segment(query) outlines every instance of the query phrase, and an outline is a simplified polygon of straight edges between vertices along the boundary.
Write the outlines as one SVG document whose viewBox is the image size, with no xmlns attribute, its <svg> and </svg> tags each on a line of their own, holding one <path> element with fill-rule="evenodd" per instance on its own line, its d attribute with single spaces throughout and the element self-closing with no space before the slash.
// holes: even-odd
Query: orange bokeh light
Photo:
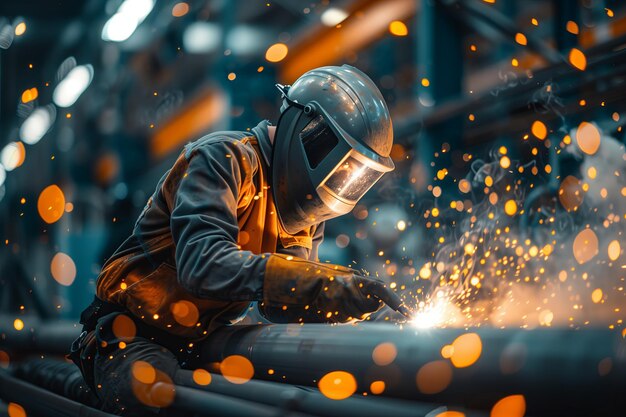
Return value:
<svg viewBox="0 0 626 417">
<path fill-rule="evenodd" d="M 283 43 L 277 43 L 270 46 L 267 50 L 265 56 L 266 60 L 270 62 L 279 62 L 283 60 L 287 56 L 288 52 L 288 46 Z"/>
<path fill-rule="evenodd" d="M 185 2 L 182 2 L 175 4 L 172 9 L 172 16 L 177 17 L 181 17 L 185 15 L 189 12 L 189 5 Z"/>
<path fill-rule="evenodd" d="M 475 333 L 467 333 L 456 338 L 452 344 L 453 351 L 450 359 L 453 365 L 458 368 L 462 368 L 470 366 L 478 360 L 482 352 L 482 343 L 480 337 Z"/>
<path fill-rule="evenodd" d="M 385 342 L 387 343 L 382 343 L 376 346 L 372 354 L 372 358 L 375 364 L 381 366 L 385 366 L 391 364 L 395 359 L 397 355 L 397 349 L 393 343 Z"/>
<path fill-rule="evenodd" d="M 403 37 L 408 35 L 408 29 L 405 23 L 395 20 L 397 21 L 392 21 L 389 25 L 389 32 L 395 36 Z"/>
<path fill-rule="evenodd" d="M 614 261 L 618 259 L 621 253 L 621 246 L 619 241 L 618 240 L 614 240 L 609 243 L 608 248 L 608 256 L 611 261 Z"/>
<path fill-rule="evenodd" d="M 507 200 L 504 207 L 506 215 L 512 216 L 516 213 L 518 208 L 516 203 L 515 200 Z"/>
<path fill-rule="evenodd" d="M 601 137 L 600 133 L 598 129 L 594 124 L 582 121 L 580 124 L 576 132 L 576 140 L 579 147 L 583 152 L 589 155 L 595 154 L 598 150 L 600 146 L 601 141 Z"/>
<path fill-rule="evenodd" d="M 27 415 L 24 408 L 20 405 L 16 403 L 10 402 L 8 405 L 7 409 L 8 415 L 10 417 L 26 417 Z"/>
<path fill-rule="evenodd" d="M 182 300 L 171 304 L 173 305 L 170 306 L 173 315 L 176 322 L 186 327 L 191 327 L 195 326 L 198 321 L 199 317 L 199 311 L 197 307 L 191 302 L 186 300 Z"/>
<path fill-rule="evenodd" d="M 47 223 L 50 224 L 54 223 L 62 217 L 65 209 L 65 197 L 63 191 L 58 186 L 53 184 L 47 187 L 40 193 L 37 206 L 40 217 Z"/>
<path fill-rule="evenodd" d="M 120 314 L 113 319 L 112 329 L 113 333 L 117 338 L 126 340 L 133 339 L 136 334 L 136 326 L 133 320 L 126 315 Z"/>
<path fill-rule="evenodd" d="M 237 355 L 233 355 L 224 359 L 220 364 L 220 370 L 223 376 L 230 382 L 236 384 L 243 384 L 249 381 L 254 376 L 254 368 L 250 360 L 243 356 Z"/>
<path fill-rule="evenodd" d="M 24 327 L 24 323 L 21 319 L 17 318 L 18 319 L 15 319 L 13 324 L 14 328 L 18 331 L 21 331 Z"/>
<path fill-rule="evenodd" d="M 323 376 L 319 381 L 318 386 L 323 395 L 324 395 L 328 398 L 335 400 L 342 400 L 353 395 L 357 388 L 356 380 L 352 374 L 344 371 L 333 371 Z"/>
<path fill-rule="evenodd" d="M 204 369 L 198 369 L 194 370 L 192 375 L 193 379 L 194 382 L 199 385 L 204 386 L 209 385 L 212 379 L 211 374 L 207 371 Z"/>
<path fill-rule="evenodd" d="M 580 70 L 583 71 L 586 69 L 587 62 L 586 57 L 583 52 L 576 48 L 572 48 L 569 54 L 569 61 L 571 65 Z"/>
<path fill-rule="evenodd" d="M 143 361 L 137 361 L 133 363 L 131 370 L 133 377 L 138 381 L 144 384 L 152 384 L 156 379 L 156 370 L 152 365 L 147 362 Z"/>
<path fill-rule="evenodd" d="M 536 137 L 541 140 L 545 139 L 547 135 L 547 128 L 545 124 L 541 121 L 538 120 L 534 121 L 531 127 L 531 131 L 535 137 Z"/>
<path fill-rule="evenodd" d="M 568 32 L 576 35 L 579 34 L 579 27 L 577 23 L 576 22 L 569 20 L 566 25 L 566 29 Z"/>
<path fill-rule="evenodd" d="M 56 253 L 51 262 L 50 267 L 51 273 L 54 279 L 61 285 L 68 286 L 72 284 L 76 276 L 76 267 L 74 262 L 70 256 L 61 252 Z"/>
<path fill-rule="evenodd" d="M 452 379 L 452 369 L 446 361 L 440 360 L 436 360 L 428 363 L 421 367 L 418 372 L 416 377 L 416 381 L 419 391 L 425 394 L 435 394 L 440 392 L 447 388 Z"/>
<path fill-rule="evenodd" d="M 573 253 L 576 260 L 579 264 L 583 264 L 594 258 L 598 253 L 598 238 L 592 229 L 584 229 L 575 237 L 573 244 Z"/>
<path fill-rule="evenodd" d="M 563 180 L 558 191 L 558 197 L 560 202 L 567 211 L 575 211 L 582 203 L 584 199 L 584 195 L 581 183 L 579 179 L 570 175 Z"/>
<path fill-rule="evenodd" d="M 491 410 L 490 417 L 523 417 L 525 413 L 526 407 L 525 399 L 523 395 L 512 395 L 503 398 L 496 403 Z"/>
<path fill-rule="evenodd" d="M 373 381 L 370 385 L 370 392 L 373 394 L 378 395 L 383 393 L 385 389 L 385 382 L 383 381 L 377 380 L 379 381 Z"/>
<path fill-rule="evenodd" d="M 24 91 L 22 94 L 21 99 L 23 103 L 27 103 L 32 101 L 38 98 L 38 89 L 34 87 Z"/>
</svg>

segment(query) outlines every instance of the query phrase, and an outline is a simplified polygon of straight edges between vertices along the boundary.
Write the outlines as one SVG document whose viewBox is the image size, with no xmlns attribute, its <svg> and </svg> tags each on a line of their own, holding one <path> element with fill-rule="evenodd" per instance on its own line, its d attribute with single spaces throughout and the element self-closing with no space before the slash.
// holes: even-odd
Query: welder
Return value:
<svg viewBox="0 0 626 417">
<path fill-rule="evenodd" d="M 95 300 L 81 315 L 82 333 L 72 346 L 71 359 L 79 366 L 101 409 L 121 415 L 157 413 L 171 401 L 176 370 L 201 367 L 196 349 L 199 342 L 217 327 L 236 323 L 256 301 L 261 314 L 273 322 L 318 322 L 341 323 L 365 318 L 386 303 L 396 311 L 405 309 L 397 295 L 378 278 L 364 275 L 350 268 L 318 262 L 318 248 L 323 238 L 325 221 L 350 212 L 363 195 L 386 173 L 395 168 L 389 155 L 392 145 L 392 123 L 384 99 L 372 80 L 358 69 L 346 65 L 322 67 L 305 73 L 291 86 L 277 85 L 282 97 L 281 114 L 275 127 L 265 120 L 249 131 L 212 133 L 186 146 L 170 170 L 164 174 L 140 215 L 131 234 L 104 265 L 98 278 Z"/>
</svg>

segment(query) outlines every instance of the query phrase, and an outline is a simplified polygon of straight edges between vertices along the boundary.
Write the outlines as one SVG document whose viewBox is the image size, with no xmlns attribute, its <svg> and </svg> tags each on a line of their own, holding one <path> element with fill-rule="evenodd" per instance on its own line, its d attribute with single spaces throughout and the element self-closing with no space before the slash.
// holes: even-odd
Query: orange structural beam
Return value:
<svg viewBox="0 0 626 417">
<path fill-rule="evenodd" d="M 214 88 L 210 88 L 205 90 L 174 115 L 161 125 L 156 127 L 156 131 L 152 136 L 150 142 L 150 147 L 151 155 L 155 158 L 160 158 L 178 149 L 188 140 L 194 139 L 202 134 L 215 123 L 221 119 L 224 115 L 226 104 L 225 96 L 218 90 Z"/>
<path fill-rule="evenodd" d="M 584 48 L 588 48 L 601 43 L 607 40 L 626 34 L 626 16 L 618 16 L 620 17 L 611 18 L 608 22 L 597 25 L 593 28 L 583 27 L 578 39 L 580 45 Z"/>
<path fill-rule="evenodd" d="M 335 27 L 316 26 L 312 31 L 307 33 L 291 45 L 289 53 L 283 61 L 279 71 L 279 77 L 283 83 L 292 83 L 304 72 L 317 67 L 337 63 L 347 56 L 360 50 L 381 37 L 388 29 L 389 25 L 392 21 L 406 19 L 415 14 L 418 1 L 414 0 L 362 0 L 357 2 L 350 8 L 348 18 L 339 25 Z"/>
</svg>

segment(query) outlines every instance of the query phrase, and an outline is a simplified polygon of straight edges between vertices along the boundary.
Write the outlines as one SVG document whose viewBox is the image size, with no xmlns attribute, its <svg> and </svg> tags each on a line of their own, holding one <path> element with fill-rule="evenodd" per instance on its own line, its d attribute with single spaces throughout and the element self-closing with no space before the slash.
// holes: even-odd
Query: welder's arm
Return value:
<svg viewBox="0 0 626 417">
<path fill-rule="evenodd" d="M 237 246 L 238 229 L 237 212 L 238 198 L 241 188 L 250 186 L 257 166 L 257 160 L 250 150 L 236 142 L 225 141 L 198 148 L 187 156 L 188 166 L 165 187 L 170 198 L 166 198 L 171 214 L 171 228 L 176 247 L 175 255 L 179 282 L 185 289 L 198 297 L 227 301 L 249 301 L 262 299 L 263 278 L 268 255 L 258 255 L 242 250 Z"/>
<path fill-rule="evenodd" d="M 281 318 L 287 318 L 291 321 L 314 322 L 344 322 L 354 319 L 361 319 L 365 315 L 379 309 L 383 302 L 396 310 L 404 308 L 402 302 L 396 294 L 385 286 L 384 282 L 378 278 L 360 275 L 352 269 L 337 265 L 321 263 L 284 255 L 273 255 L 267 263 L 264 282 L 263 303 L 261 309 L 270 320 L 281 321 L 280 309 L 284 310 Z M 294 320 L 294 315 L 302 315 Z"/>
</svg>

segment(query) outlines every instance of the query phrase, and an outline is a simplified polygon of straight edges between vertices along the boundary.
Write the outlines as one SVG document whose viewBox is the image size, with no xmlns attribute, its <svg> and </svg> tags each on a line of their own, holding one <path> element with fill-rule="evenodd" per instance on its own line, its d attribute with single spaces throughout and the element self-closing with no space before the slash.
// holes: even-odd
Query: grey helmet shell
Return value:
<svg viewBox="0 0 626 417">
<path fill-rule="evenodd" d="M 279 86 L 284 99 L 277 127 L 272 156 L 272 187 L 280 221 L 284 229 L 290 233 L 296 233 L 313 225 L 349 212 L 358 201 L 347 201 L 320 190 L 320 185 L 345 157 L 351 152 L 381 172 L 391 171 L 394 167 L 390 154 L 393 143 L 392 123 L 387 106 L 379 90 L 369 77 L 354 67 L 344 65 L 322 67 L 306 72 L 291 86 Z M 310 166 L 300 134 L 316 118 L 322 116 L 339 140 L 339 144 L 317 166 Z M 367 188 L 377 181 L 378 176 Z"/>
</svg>

